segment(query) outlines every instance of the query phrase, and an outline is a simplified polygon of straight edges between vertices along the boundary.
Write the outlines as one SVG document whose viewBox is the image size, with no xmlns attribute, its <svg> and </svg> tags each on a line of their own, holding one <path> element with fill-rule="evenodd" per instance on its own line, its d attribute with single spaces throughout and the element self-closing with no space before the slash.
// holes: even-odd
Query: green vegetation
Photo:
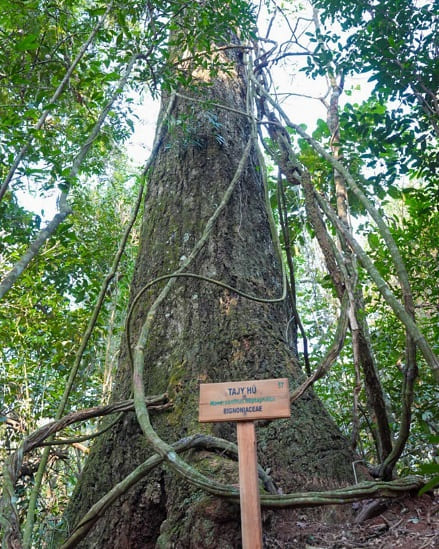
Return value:
<svg viewBox="0 0 439 549">
<path fill-rule="evenodd" d="M 279 230 L 294 311 L 291 332 L 298 341 L 299 357 L 306 375 L 319 367 L 335 334 L 345 292 L 348 297 L 350 326 L 328 373 L 313 386 L 362 459 L 380 479 L 421 471 L 437 483 L 437 444 L 439 415 L 436 381 L 439 349 L 439 96 L 439 2 L 316 0 L 302 9 L 292 2 L 265 3 L 266 38 L 256 33 L 256 7 L 244 0 L 191 2 L 86 2 L 82 0 L 0 0 L 0 359 L 0 461 L 7 463 L 25 437 L 54 417 L 109 402 L 126 313 L 139 236 L 139 221 L 135 222 L 114 273 L 114 260 L 148 172 L 130 163 L 125 145 L 138 121 L 134 98 L 194 87 L 193 76 L 196 69 L 214 75 L 231 69 L 218 53 L 224 49 L 246 51 L 254 67 L 255 110 L 267 159 L 269 195 Z M 52 446 L 39 499 L 33 545 L 42 547 L 60 517 L 81 470 L 89 443 L 86 439 L 72 445 Z M 328 83 L 327 94 L 319 100 L 328 115 L 309 130 L 295 122 L 294 96 L 300 95 L 303 79 Z M 12 499 L 22 525 L 27 522 L 32 533 L 33 512 L 26 514 L 41 454 L 39 449 L 25 456 Z M 193 116 L 167 120 L 164 125 L 189 147 L 204 146 L 197 138 L 197 114 L 201 103 L 194 103 Z M 377 285 L 363 259 L 312 192 L 344 222 L 384 281 Z M 291 96 L 283 107 L 269 82 L 277 67 L 300 82 L 280 82 L 278 91 Z M 98 429 L 97 418 L 66 429 L 62 438 L 89 435 Z M 382 289 L 385 283 L 409 318 L 401 321 Z M 204 106 L 218 144 L 223 145 L 222 125 Z M 45 202 L 57 195 L 59 208 L 52 220 L 45 215 Z M 98 312 L 84 352 L 79 353 L 93 310 Z M 74 364 L 80 368 L 68 395 L 64 389 Z M 425 337 L 424 348 L 409 329 L 411 320 Z M 177 396 L 181 372 L 177 370 L 168 384 Z M 2 502 L 0 524 L 7 528 L 9 507 Z M 4 474 L 4 497 L 12 496 Z M 240 46 L 231 30 L 239 28 Z M 305 191 L 307 177 L 314 191 Z M 286 39 L 275 38 L 279 27 Z M 30 211 L 32 198 L 39 211 Z M 183 52 L 178 60 L 171 51 Z"/>
</svg>

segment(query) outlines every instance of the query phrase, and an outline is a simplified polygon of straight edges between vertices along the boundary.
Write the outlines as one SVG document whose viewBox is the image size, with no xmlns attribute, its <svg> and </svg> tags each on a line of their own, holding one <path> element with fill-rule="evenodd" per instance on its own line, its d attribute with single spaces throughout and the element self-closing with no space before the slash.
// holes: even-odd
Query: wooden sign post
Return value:
<svg viewBox="0 0 439 549">
<path fill-rule="evenodd" d="M 258 419 L 270 419 L 291 417 L 288 382 L 287 378 L 277 379 L 223 383 L 200 384 L 199 422 L 237 421 L 237 429 L 241 518 L 242 541 L 243 549 L 262 549 L 262 529 L 258 477 L 255 426 L 254 421 Z"/>
</svg>

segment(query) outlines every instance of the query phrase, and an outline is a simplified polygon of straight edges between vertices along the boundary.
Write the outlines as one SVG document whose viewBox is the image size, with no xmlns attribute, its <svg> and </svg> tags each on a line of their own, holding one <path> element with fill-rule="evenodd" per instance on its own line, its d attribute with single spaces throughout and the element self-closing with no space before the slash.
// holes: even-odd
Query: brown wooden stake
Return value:
<svg viewBox="0 0 439 549">
<path fill-rule="evenodd" d="M 241 517 L 242 541 L 243 549 L 262 549 L 262 527 L 258 477 L 256 443 L 255 425 L 253 421 L 239 421 L 237 425 L 238 455 L 239 459 L 239 475 L 240 495 Z"/>
<path fill-rule="evenodd" d="M 287 378 L 278 379 L 234 381 L 227 382 L 200 384 L 199 422 L 233 421 L 237 422 L 237 428 L 241 517 L 242 541 L 243 549 L 262 549 L 262 528 L 259 489 L 257 465 L 256 438 L 254 420 L 284 418 L 291 416 L 289 387 Z"/>
</svg>

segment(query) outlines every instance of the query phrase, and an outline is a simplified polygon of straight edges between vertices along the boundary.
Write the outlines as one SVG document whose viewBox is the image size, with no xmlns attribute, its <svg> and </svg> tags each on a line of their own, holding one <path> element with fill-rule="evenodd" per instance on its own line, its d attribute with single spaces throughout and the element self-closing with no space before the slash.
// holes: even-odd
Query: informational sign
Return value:
<svg viewBox="0 0 439 549">
<path fill-rule="evenodd" d="M 242 544 L 243 549 L 262 549 L 262 527 L 258 481 L 257 446 L 254 420 L 284 418 L 291 416 L 288 381 L 286 378 L 265 380 L 202 384 L 200 386 L 199 422 L 212 422 L 233 421 L 237 422 L 237 430 L 239 473 L 241 516 Z"/>
<path fill-rule="evenodd" d="M 277 379 L 201 384 L 200 389 L 199 422 L 250 421 L 260 419 L 269 419 L 290 417 L 289 387 L 287 378 Z"/>
</svg>

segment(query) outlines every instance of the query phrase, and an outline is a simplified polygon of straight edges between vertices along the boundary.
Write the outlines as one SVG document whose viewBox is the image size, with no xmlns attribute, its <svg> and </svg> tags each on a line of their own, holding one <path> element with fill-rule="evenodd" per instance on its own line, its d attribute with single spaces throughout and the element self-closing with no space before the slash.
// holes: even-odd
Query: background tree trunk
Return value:
<svg viewBox="0 0 439 549">
<path fill-rule="evenodd" d="M 179 279 L 156 319 L 146 352 L 145 373 L 147 395 L 168 392 L 174 408 L 152 416 L 153 425 L 161 437 L 170 443 L 195 432 L 209 433 L 236 441 L 235 425 L 228 423 L 199 425 L 198 420 L 198 386 L 200 382 L 289 377 L 292 388 L 304 379 L 294 351 L 284 337 L 290 312 L 287 304 L 258 304 L 201 280 Z M 147 282 L 160 275 L 173 272 L 189 254 L 232 179 L 250 135 L 250 119 L 241 114 L 177 97 L 169 124 L 150 175 L 138 258 L 132 285 L 132 299 Z M 240 546 L 239 506 L 197 491 L 163 468 L 156 471 L 121 497 L 97 524 L 79 547 L 131 549 L 153 547 L 227 548 Z M 261 166 L 254 150 L 225 210 L 218 220 L 210 238 L 188 270 L 223 281 L 249 293 L 264 297 L 277 297 L 282 291 L 279 258 L 273 242 L 265 201 Z M 260 464 L 269 471 L 277 487 L 285 492 L 301 489 L 322 489 L 352 482 L 352 457 L 346 442 L 313 392 L 308 392 L 293 406 L 291 419 L 257 423 L 258 455 Z M 93 503 L 152 453 L 137 424 L 135 414 L 127 415 L 95 443 L 66 515 L 70 531 Z M 191 93 L 241 111 L 246 109 L 246 81 L 241 53 L 234 53 L 235 68 L 229 76 L 221 72 L 210 87 Z M 230 459 L 207 451 L 192 451 L 184 456 L 209 476 L 237 484 L 237 464 Z M 288 547 L 288 540 L 282 538 L 281 523 L 295 516 L 287 511 L 264 511 L 264 544 L 271 546 L 270 540 L 281 540 Z M 127 398 L 131 391 L 131 368 L 127 359 L 126 342 L 123 342 L 114 399 Z M 131 329 L 134 342 L 148 310 L 159 290 L 156 285 L 141 300 L 135 311 Z M 197 76 L 201 81 L 207 76 L 199 71 Z"/>
</svg>

